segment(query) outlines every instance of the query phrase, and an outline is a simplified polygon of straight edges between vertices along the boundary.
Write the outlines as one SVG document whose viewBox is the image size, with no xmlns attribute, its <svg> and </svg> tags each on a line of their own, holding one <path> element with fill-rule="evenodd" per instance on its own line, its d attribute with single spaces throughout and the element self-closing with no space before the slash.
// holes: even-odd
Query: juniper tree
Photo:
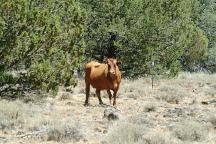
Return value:
<svg viewBox="0 0 216 144">
<path fill-rule="evenodd" d="M 181 63 L 185 63 L 187 65 L 205 56 L 207 49 L 208 41 L 203 30 L 198 27 L 192 20 L 193 12 L 193 6 L 196 1 L 186 0 L 182 1 L 178 0 L 156 0 L 152 1 L 146 0 L 136 0 L 132 1 L 126 0 L 117 0 L 95 1 L 79 0 L 84 8 L 88 10 L 88 24 L 85 30 L 85 40 L 88 46 L 87 51 L 88 58 L 93 58 L 102 61 L 104 57 L 117 57 L 123 61 L 121 68 L 126 76 L 137 77 L 146 74 L 175 76 L 181 68 Z M 154 67 L 150 66 L 154 61 Z"/>
<path fill-rule="evenodd" d="M 192 17 L 197 26 L 203 30 L 208 39 L 208 56 L 197 65 L 199 65 L 207 70 L 211 72 L 216 72 L 216 0 L 198 0 L 196 5 L 194 5 L 194 9 L 193 17 Z"/>
<path fill-rule="evenodd" d="M 33 89 L 43 89 L 47 91 L 56 89 L 61 85 L 75 85 L 76 81 L 73 77 L 74 70 L 78 68 L 83 58 L 84 50 L 84 42 L 82 39 L 83 29 L 86 17 L 85 14 L 74 0 L 13 0 L 1 0 L 0 3 L 0 86 L 2 91 L 7 89 L 1 87 L 6 85 L 12 87 L 17 84 Z M 14 71 L 17 73 L 15 78 L 12 74 Z M 21 75 L 18 71 L 26 71 Z"/>
</svg>

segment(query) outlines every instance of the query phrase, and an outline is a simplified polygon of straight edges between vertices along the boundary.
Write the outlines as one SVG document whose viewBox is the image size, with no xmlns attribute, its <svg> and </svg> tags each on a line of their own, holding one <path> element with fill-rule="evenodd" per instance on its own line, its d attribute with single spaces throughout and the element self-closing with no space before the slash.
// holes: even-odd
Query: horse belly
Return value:
<svg viewBox="0 0 216 144">
<path fill-rule="evenodd" d="M 97 80 L 93 80 L 89 83 L 93 86 L 91 87 L 102 90 L 108 89 L 112 89 L 112 84 L 110 84 L 107 80 L 99 79 L 95 79 Z"/>
</svg>

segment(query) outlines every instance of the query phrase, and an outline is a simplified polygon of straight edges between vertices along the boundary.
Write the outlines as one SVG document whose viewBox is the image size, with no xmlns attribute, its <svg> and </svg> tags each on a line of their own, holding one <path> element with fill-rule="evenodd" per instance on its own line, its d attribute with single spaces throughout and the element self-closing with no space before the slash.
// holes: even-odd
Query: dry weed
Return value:
<svg viewBox="0 0 216 144">
<path fill-rule="evenodd" d="M 68 141 L 76 142 L 84 139 L 84 134 L 82 134 L 80 130 L 80 126 L 77 124 L 72 122 L 72 123 L 69 121 L 59 121 L 52 123 L 48 126 L 49 128 L 49 129 L 47 133 L 48 137 L 47 138 L 48 141 L 56 141 L 61 142 L 59 141 L 63 142 Z"/>
<path fill-rule="evenodd" d="M 24 104 L 20 101 L 13 101 L 1 100 L 0 103 L 0 129 L 14 129 L 17 124 L 21 123 L 21 122 L 24 117 L 23 111 L 26 109 L 26 105 Z"/>
<path fill-rule="evenodd" d="M 174 135 L 179 139 L 183 141 L 203 141 L 206 137 L 208 133 L 207 129 L 200 123 L 196 122 L 197 121 L 184 120 L 180 122 L 179 122 L 174 125 L 172 130 L 173 130 Z"/>
<path fill-rule="evenodd" d="M 122 122 L 122 121 L 115 126 L 113 130 L 109 132 L 106 138 L 102 143 L 107 144 L 111 143 L 114 144 L 122 144 L 120 143 L 129 144 L 183 144 L 182 142 L 174 137 L 169 133 L 164 133 L 158 132 L 153 129 L 148 128 L 144 123 L 140 124 L 136 123 L 132 123 L 129 121 Z"/>
<path fill-rule="evenodd" d="M 119 91 L 118 93 L 119 97 L 127 97 L 137 99 L 137 98 L 149 95 L 150 87 L 146 80 L 147 79 L 141 78 L 139 79 L 134 80 L 124 79 L 122 80 Z"/>
<path fill-rule="evenodd" d="M 174 103 L 178 104 L 184 97 L 188 97 L 189 95 L 189 94 L 185 92 L 182 88 L 183 87 L 172 85 L 162 85 L 159 90 L 161 90 L 157 93 L 159 94 L 156 96 L 157 99 L 165 101 L 169 103 Z"/>
<path fill-rule="evenodd" d="M 173 137 L 169 132 L 164 132 L 166 133 L 151 131 L 153 132 L 150 132 L 146 135 L 144 136 L 144 140 L 143 144 L 182 144 L 184 143 L 179 140 Z"/>
<path fill-rule="evenodd" d="M 157 107 L 156 103 L 152 102 L 150 102 L 146 104 L 145 103 L 144 110 L 142 111 L 147 112 L 152 112 L 156 111 L 156 107 Z"/>
<path fill-rule="evenodd" d="M 119 122 L 108 134 L 106 138 L 103 143 L 105 143 L 110 144 L 108 143 L 117 144 L 123 143 L 126 144 L 141 144 L 143 140 L 143 136 L 146 131 L 147 131 L 146 128 L 139 125 L 127 122 Z"/>
<path fill-rule="evenodd" d="M 216 116 L 214 112 L 213 114 L 211 114 L 209 118 L 209 122 L 213 125 L 214 128 L 216 128 Z"/>
</svg>

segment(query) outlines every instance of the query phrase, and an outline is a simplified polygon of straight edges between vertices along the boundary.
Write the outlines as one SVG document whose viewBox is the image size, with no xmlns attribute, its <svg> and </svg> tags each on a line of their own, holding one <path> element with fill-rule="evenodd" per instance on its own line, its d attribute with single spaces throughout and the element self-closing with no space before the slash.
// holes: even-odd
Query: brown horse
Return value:
<svg viewBox="0 0 216 144">
<path fill-rule="evenodd" d="M 109 96 L 110 103 L 111 105 L 112 97 L 114 98 L 113 103 L 114 106 L 116 103 L 116 96 L 121 80 L 121 73 L 118 66 L 119 64 L 119 63 L 116 59 L 112 58 L 109 59 L 107 59 L 105 63 L 100 63 L 93 61 L 90 62 L 85 65 L 85 77 L 86 91 L 86 95 L 85 106 L 89 104 L 89 100 L 90 86 L 91 84 L 95 89 L 96 87 L 96 94 L 99 100 L 99 104 L 103 104 L 100 94 L 100 91 L 103 90 L 107 90 L 107 92 Z M 110 90 L 114 91 L 113 92 L 113 96 L 112 94 Z"/>
</svg>

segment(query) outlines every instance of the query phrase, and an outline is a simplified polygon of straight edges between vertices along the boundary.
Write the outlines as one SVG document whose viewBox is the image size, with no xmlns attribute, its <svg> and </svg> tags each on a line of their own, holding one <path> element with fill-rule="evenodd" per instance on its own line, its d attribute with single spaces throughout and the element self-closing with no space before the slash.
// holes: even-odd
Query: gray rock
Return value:
<svg viewBox="0 0 216 144">
<path fill-rule="evenodd" d="M 106 108 L 104 111 L 104 116 L 103 117 L 109 120 L 118 120 L 120 115 L 118 110 L 114 108 Z"/>
</svg>

